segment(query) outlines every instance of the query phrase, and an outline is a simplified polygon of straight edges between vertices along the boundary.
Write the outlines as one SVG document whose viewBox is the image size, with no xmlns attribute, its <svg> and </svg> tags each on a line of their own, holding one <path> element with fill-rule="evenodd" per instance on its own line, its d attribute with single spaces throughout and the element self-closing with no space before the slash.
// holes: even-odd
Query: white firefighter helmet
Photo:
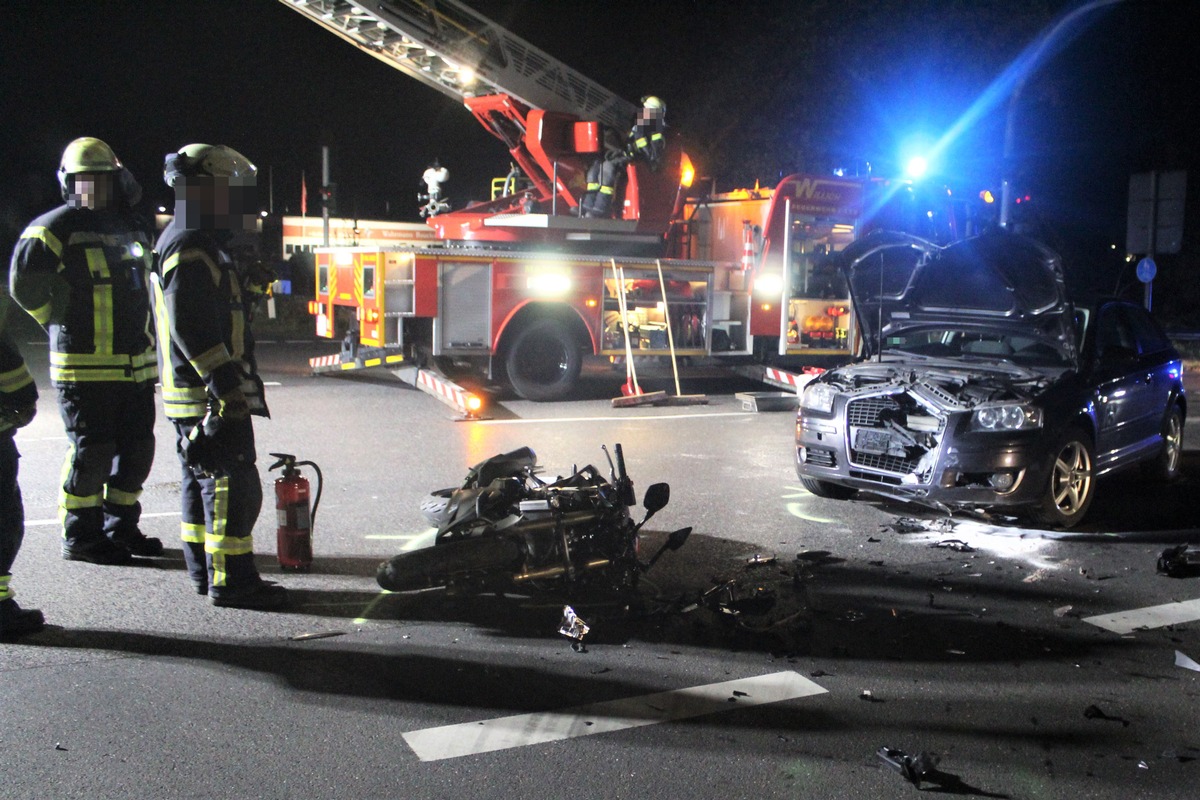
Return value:
<svg viewBox="0 0 1200 800">
<path fill-rule="evenodd" d="M 167 154 L 164 163 L 164 180 L 168 186 L 174 187 L 180 178 L 205 177 L 219 177 L 228 179 L 234 183 L 251 184 L 256 180 L 257 168 L 247 157 L 224 145 L 212 145 L 198 143 L 186 145 L 175 153 Z"/>
<path fill-rule="evenodd" d="M 77 174 L 117 172 L 122 169 L 122 163 L 108 144 L 98 138 L 90 137 L 80 137 L 69 143 L 63 152 L 57 174 L 59 184 L 65 198 L 69 196 L 72 187 L 70 177 Z"/>
</svg>

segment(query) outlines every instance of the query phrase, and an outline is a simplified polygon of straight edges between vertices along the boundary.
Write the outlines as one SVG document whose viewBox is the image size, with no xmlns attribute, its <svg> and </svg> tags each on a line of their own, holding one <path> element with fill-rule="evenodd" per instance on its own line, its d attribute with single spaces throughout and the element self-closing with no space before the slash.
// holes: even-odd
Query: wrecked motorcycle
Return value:
<svg viewBox="0 0 1200 800">
<path fill-rule="evenodd" d="M 640 560 L 639 545 L 641 527 L 669 502 L 669 484 L 659 482 L 648 487 L 644 498 L 645 514 L 639 523 L 631 519 L 630 508 L 636 504 L 634 486 L 626 471 L 621 444 L 616 444 L 611 457 L 606 447 L 601 446 L 609 463 L 609 480 L 590 464 L 550 483 L 538 477 L 536 454 L 528 447 L 497 455 L 471 467 L 461 487 L 436 491 L 421 504 L 423 513 L 437 529 L 433 546 L 398 554 L 378 567 L 377 582 L 388 591 L 408 591 L 439 587 L 473 591 L 503 591 L 515 588 L 541 592 L 593 589 L 634 591 L 639 577 L 666 552 L 683 546 L 692 528 L 673 531 L 649 561 Z"/>
</svg>

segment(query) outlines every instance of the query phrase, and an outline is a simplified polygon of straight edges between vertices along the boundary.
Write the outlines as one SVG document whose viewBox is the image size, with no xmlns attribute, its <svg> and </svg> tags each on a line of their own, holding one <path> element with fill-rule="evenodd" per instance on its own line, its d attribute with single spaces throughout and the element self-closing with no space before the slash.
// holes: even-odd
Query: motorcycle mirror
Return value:
<svg viewBox="0 0 1200 800">
<path fill-rule="evenodd" d="M 692 528 L 689 526 L 672 532 L 668 537 L 666 544 L 667 549 L 674 551 L 683 546 L 692 532 Z"/>
<path fill-rule="evenodd" d="M 668 504 L 670 496 L 670 488 L 668 483 L 656 483 L 648 486 L 643 500 L 643 504 L 647 510 L 647 518 L 651 515 L 658 512 Z"/>
</svg>

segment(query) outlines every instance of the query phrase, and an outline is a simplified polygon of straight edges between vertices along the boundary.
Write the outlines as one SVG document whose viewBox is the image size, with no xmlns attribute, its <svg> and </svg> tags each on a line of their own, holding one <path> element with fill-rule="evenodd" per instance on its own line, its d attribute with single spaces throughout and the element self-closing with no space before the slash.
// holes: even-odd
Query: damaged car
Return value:
<svg viewBox="0 0 1200 800">
<path fill-rule="evenodd" d="M 802 390 L 795 432 L 796 473 L 807 490 L 821 497 L 847 500 L 860 491 L 948 511 L 974 509 L 1012 514 L 1047 527 L 1073 527 L 1085 517 L 1102 475 L 1136 466 L 1156 480 L 1171 481 L 1180 470 L 1186 404 L 1180 355 L 1144 308 L 1116 299 L 1076 305 L 1068 299 L 1059 256 L 1038 242 L 1009 232 L 992 231 L 943 247 L 903 233 L 876 232 L 850 245 L 840 254 L 862 342 L 862 361 L 824 372 Z"/>
</svg>

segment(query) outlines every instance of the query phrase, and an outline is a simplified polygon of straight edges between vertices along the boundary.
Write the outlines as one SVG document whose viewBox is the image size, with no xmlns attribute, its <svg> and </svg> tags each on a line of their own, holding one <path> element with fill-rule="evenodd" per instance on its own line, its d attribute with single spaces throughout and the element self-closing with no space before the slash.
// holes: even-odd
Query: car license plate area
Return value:
<svg viewBox="0 0 1200 800">
<path fill-rule="evenodd" d="M 891 431 L 867 428 L 857 428 L 854 433 L 853 446 L 854 450 L 863 453 L 877 455 L 884 455 L 888 453 L 892 438 Z"/>
</svg>

